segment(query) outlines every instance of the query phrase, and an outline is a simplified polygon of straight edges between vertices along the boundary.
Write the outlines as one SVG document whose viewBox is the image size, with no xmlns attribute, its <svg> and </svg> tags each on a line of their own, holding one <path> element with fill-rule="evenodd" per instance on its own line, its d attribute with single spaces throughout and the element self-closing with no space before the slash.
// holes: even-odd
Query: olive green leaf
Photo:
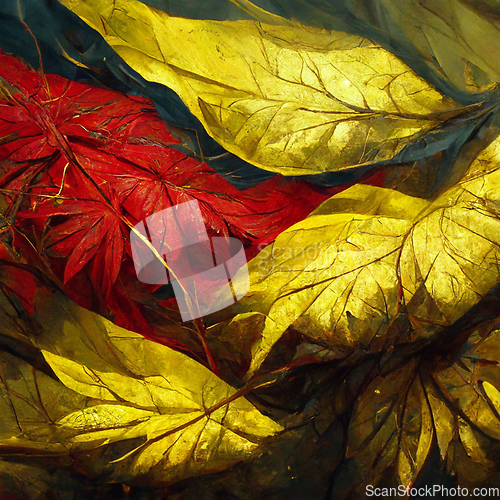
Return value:
<svg viewBox="0 0 500 500">
<path fill-rule="evenodd" d="M 176 92 L 196 117 L 200 119 L 209 134 L 229 151 L 261 168 L 289 175 L 304 175 L 374 164 L 392 159 L 407 146 L 454 118 L 469 112 L 447 97 L 443 96 L 402 62 L 370 40 L 340 32 L 333 32 L 299 26 L 286 26 L 245 21 L 225 22 L 196 20 L 174 17 L 134 0 L 59 0 L 102 35 L 114 50 L 135 70 L 148 80 L 164 84 Z M 449 142 L 441 139 L 421 141 L 420 146 L 427 156 L 447 147 Z"/>
</svg>

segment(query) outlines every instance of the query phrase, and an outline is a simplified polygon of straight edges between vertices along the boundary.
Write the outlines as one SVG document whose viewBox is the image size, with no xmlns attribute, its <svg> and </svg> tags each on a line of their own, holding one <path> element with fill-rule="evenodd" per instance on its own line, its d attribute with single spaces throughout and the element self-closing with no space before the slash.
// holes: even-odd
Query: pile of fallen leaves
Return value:
<svg viewBox="0 0 500 500">
<path fill-rule="evenodd" d="M 172 16 L 135 0 L 61 0 L 77 20 L 94 29 L 132 72 L 173 92 L 206 135 L 190 150 L 198 131 L 164 119 L 157 99 L 112 89 L 112 77 L 98 86 L 46 72 L 41 59 L 37 70 L 18 56 L 0 51 L 0 498 L 198 498 L 203 499 L 362 498 L 368 486 L 407 489 L 429 485 L 500 488 L 500 314 L 500 144 L 497 118 L 498 88 L 491 84 L 461 101 L 439 91 L 388 50 L 361 36 L 303 26 L 241 1 L 256 21 L 205 21 Z M 239 238 L 247 255 L 250 289 L 235 305 L 194 321 L 183 322 L 170 285 L 147 285 L 137 279 L 130 241 L 131 228 L 158 211 L 196 199 L 209 235 Z M 204 156 L 202 144 L 212 141 L 242 173 L 260 169 L 276 174 L 241 190 L 216 160 Z M 63 60 L 100 78 L 101 70 L 69 55 L 59 43 Z M 232 285 L 236 293 L 246 280 L 237 275 Z"/>
</svg>

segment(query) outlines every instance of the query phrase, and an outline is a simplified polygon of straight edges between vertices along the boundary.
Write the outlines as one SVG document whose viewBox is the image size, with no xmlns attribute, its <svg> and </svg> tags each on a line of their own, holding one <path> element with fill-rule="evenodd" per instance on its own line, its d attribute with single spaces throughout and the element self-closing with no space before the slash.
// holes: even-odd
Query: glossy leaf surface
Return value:
<svg viewBox="0 0 500 500">
<path fill-rule="evenodd" d="M 234 154 L 262 168 L 288 175 L 313 174 L 378 163 L 395 157 L 412 140 L 416 140 L 464 111 L 450 99 L 440 94 L 394 56 L 369 40 L 339 32 L 330 32 L 292 26 L 276 26 L 246 22 L 215 22 L 176 18 L 136 1 L 64 0 L 64 4 L 100 33 L 124 60 L 147 79 L 164 84 L 178 93 L 194 115 L 201 120 L 209 134 Z"/>
<path fill-rule="evenodd" d="M 2 435 L 14 438 L 0 442 L 0 454 L 17 445 L 33 451 L 44 450 L 50 458 L 73 455 L 80 466 L 90 474 L 105 474 L 122 481 L 147 480 L 149 485 L 171 483 L 193 475 L 222 469 L 251 456 L 263 441 L 281 430 L 281 426 L 263 415 L 233 389 L 200 364 L 184 355 L 120 328 L 101 317 L 77 306 L 66 298 L 45 295 L 37 302 L 37 314 L 44 331 L 37 340 L 47 361 L 61 382 L 31 370 L 19 361 L 17 370 L 4 361 L 1 387 L 5 409 L 2 413 Z"/>
<path fill-rule="evenodd" d="M 258 368 L 273 345 L 290 326 L 315 338 L 321 338 L 334 348 L 378 350 L 389 347 L 403 332 L 398 333 L 397 318 L 406 314 L 412 326 L 411 336 L 405 340 L 431 337 L 444 327 L 455 322 L 487 293 L 499 280 L 498 269 L 500 225 L 496 197 L 500 184 L 498 139 L 478 157 L 458 185 L 445 192 L 434 201 L 427 201 L 382 188 L 357 185 L 329 199 L 302 222 L 283 232 L 272 245 L 264 249 L 249 265 L 251 280 L 250 292 L 237 306 L 237 310 L 261 312 L 267 316 L 261 339 L 254 346 L 254 355 L 251 371 Z"/>
</svg>

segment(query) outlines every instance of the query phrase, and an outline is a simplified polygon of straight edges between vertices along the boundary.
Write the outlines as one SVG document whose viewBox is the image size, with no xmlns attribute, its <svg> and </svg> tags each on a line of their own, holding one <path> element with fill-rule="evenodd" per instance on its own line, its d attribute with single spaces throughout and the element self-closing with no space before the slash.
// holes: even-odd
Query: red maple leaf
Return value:
<svg viewBox="0 0 500 500">
<path fill-rule="evenodd" d="M 52 200 L 41 203 L 33 217 L 40 217 L 46 219 L 50 217 L 64 216 L 64 221 L 52 227 L 44 241 L 46 251 L 68 258 L 64 272 L 64 282 L 66 283 L 76 275 L 87 264 L 92 260 L 91 273 L 92 280 L 102 292 L 104 297 L 108 295 L 119 274 L 123 257 L 124 241 L 128 234 L 127 228 L 120 213 L 120 207 L 117 203 L 115 197 L 110 196 L 111 205 L 99 200 L 82 198 L 64 201 L 61 205 Z"/>
<path fill-rule="evenodd" d="M 56 75 L 43 75 L 31 70 L 13 57 L 0 53 L 0 167 L 0 190 L 7 194 L 11 204 L 9 215 L 14 218 L 18 209 L 17 225 L 36 234 L 42 250 L 66 259 L 62 273 L 65 283 L 69 284 L 73 298 L 88 304 L 88 288 L 76 284 L 82 272 L 87 272 L 94 289 L 115 312 L 126 314 L 130 311 L 121 311 L 113 291 L 125 258 L 130 260 L 129 233 L 131 226 L 153 213 L 190 199 L 198 200 L 206 226 L 211 233 L 237 236 L 243 241 L 249 258 L 253 257 L 262 245 L 270 243 L 279 233 L 305 217 L 323 201 L 343 188 L 317 189 L 305 182 L 287 179 L 277 176 L 245 191 L 239 191 L 207 165 L 189 157 L 174 148 L 178 142 L 163 123 L 149 100 L 73 82 Z M 59 266 L 54 262 L 54 272 L 59 272 Z"/>
</svg>

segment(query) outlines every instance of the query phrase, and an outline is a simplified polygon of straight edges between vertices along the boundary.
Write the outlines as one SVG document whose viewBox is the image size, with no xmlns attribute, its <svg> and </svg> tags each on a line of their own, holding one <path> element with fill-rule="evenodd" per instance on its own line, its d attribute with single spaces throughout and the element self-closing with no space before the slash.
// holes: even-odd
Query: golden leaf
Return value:
<svg viewBox="0 0 500 500">
<path fill-rule="evenodd" d="M 135 70 L 148 80 L 164 84 L 176 92 L 213 138 L 234 154 L 261 168 L 289 175 L 304 175 L 368 165 L 391 159 L 411 142 L 436 129 L 447 120 L 467 111 L 438 92 L 393 55 L 369 40 L 343 33 L 296 26 L 261 24 L 251 21 L 222 22 L 185 19 L 171 16 L 135 0 L 59 0 L 102 35 L 114 50 Z"/>
<path fill-rule="evenodd" d="M 476 331 L 468 339 L 467 347 L 458 359 L 448 365 L 438 366 L 430 374 L 427 395 L 431 404 L 442 459 L 446 458 L 446 451 L 453 438 L 457 436 L 450 458 L 459 474 L 461 481 L 467 481 L 471 484 L 480 484 L 485 481 L 495 464 L 495 451 L 500 435 L 500 366 L 500 358 L 498 348 L 500 337 L 500 330 L 492 330 L 484 338 Z"/>
<path fill-rule="evenodd" d="M 489 347 L 498 346 L 500 331 L 489 328 L 487 334 L 476 331 L 470 337 L 459 359 L 453 350 L 436 352 L 436 344 L 429 345 L 421 354 L 410 353 L 405 345 L 394 349 L 389 362 L 376 364 L 375 376 L 357 398 L 350 421 L 346 457 L 347 461 L 348 482 L 358 478 L 362 480 L 354 487 L 362 492 L 367 484 L 376 485 L 395 474 L 400 485 L 406 487 L 414 485 L 427 463 L 436 437 L 441 456 L 449 472 L 459 473 L 459 484 L 482 485 L 494 469 L 500 430 L 500 377 L 499 358 L 495 359 L 498 348 L 491 353 Z M 474 470 L 470 478 L 466 470 Z"/>
<path fill-rule="evenodd" d="M 496 440 L 500 440 L 500 420 L 497 405 L 498 401 L 497 396 L 498 390 L 495 386 L 500 387 L 500 369 L 498 365 L 499 359 L 492 361 L 486 360 L 481 355 L 481 351 L 477 347 L 485 347 L 489 344 L 498 344 L 500 337 L 500 331 L 493 331 L 485 341 L 474 344 L 461 356 L 460 361 L 438 371 L 434 377 L 439 387 L 446 399 L 461 411 L 476 428 L 480 429 L 482 433 Z"/>
<path fill-rule="evenodd" d="M 89 406 L 66 414 L 55 423 L 56 436 L 78 457 L 79 465 L 93 474 L 105 475 L 116 481 L 147 481 L 147 485 L 172 483 L 191 476 L 222 469 L 253 455 L 263 441 L 281 430 L 281 426 L 262 414 L 236 391 L 203 366 L 185 355 L 120 328 L 109 321 L 76 305 L 64 297 L 45 296 L 38 302 L 39 318 L 46 331 L 38 340 L 45 358 L 61 382 L 70 389 L 94 400 Z"/>
<path fill-rule="evenodd" d="M 347 455 L 351 460 L 356 476 L 361 479 L 363 484 L 376 484 L 385 469 L 394 464 L 400 484 L 406 487 L 412 485 L 419 474 L 429 455 L 435 432 L 432 412 L 426 397 L 426 391 L 421 382 L 417 368 L 417 360 L 412 360 L 403 367 L 388 374 L 376 377 L 358 399 L 350 422 Z"/>
<path fill-rule="evenodd" d="M 0 351 L 0 456 L 4 453 L 5 446 L 13 447 L 17 446 L 35 450 L 37 446 L 36 441 L 40 441 L 39 445 L 46 450 L 63 450 L 61 443 L 51 442 L 51 431 L 47 425 L 78 409 L 85 406 L 87 399 L 64 386 L 47 374 L 35 369 L 26 362 L 4 351 Z"/>
<path fill-rule="evenodd" d="M 237 312 L 259 312 L 267 315 L 261 338 L 253 345 L 253 358 L 249 374 L 257 370 L 275 343 L 289 327 L 327 343 L 332 349 L 350 347 L 378 351 L 388 347 L 396 337 L 407 339 L 429 338 L 457 320 L 484 296 L 499 281 L 500 205 L 497 200 L 500 187 L 500 140 L 496 139 L 474 162 L 465 177 L 454 187 L 446 191 L 434 201 L 426 201 L 386 189 L 363 185 L 354 186 L 329 199 L 306 219 L 285 231 L 249 263 L 251 285 L 249 294 L 236 305 Z M 413 326 L 410 337 L 398 329 L 397 320 L 404 313 Z"/>
<path fill-rule="evenodd" d="M 398 469 L 398 474 L 401 484 L 408 486 L 414 483 L 415 479 L 419 474 L 429 455 L 435 433 L 433 415 L 420 380 L 416 377 L 411 385 L 404 403 L 403 423 L 401 427 L 401 437 L 399 442 Z"/>
<path fill-rule="evenodd" d="M 466 453 L 471 459 L 474 462 L 481 464 L 485 469 L 494 465 L 492 462 L 487 459 L 487 456 L 481 445 L 482 440 L 479 432 L 464 421 L 464 420 L 460 418 L 458 419 L 459 425 L 459 433 L 460 441 Z"/>
<path fill-rule="evenodd" d="M 449 446 L 455 434 L 455 424 L 454 415 L 432 385 L 429 384 L 426 389 L 427 398 L 432 411 L 434 425 L 437 441 L 441 457 L 444 461 L 448 453 Z"/>
</svg>

